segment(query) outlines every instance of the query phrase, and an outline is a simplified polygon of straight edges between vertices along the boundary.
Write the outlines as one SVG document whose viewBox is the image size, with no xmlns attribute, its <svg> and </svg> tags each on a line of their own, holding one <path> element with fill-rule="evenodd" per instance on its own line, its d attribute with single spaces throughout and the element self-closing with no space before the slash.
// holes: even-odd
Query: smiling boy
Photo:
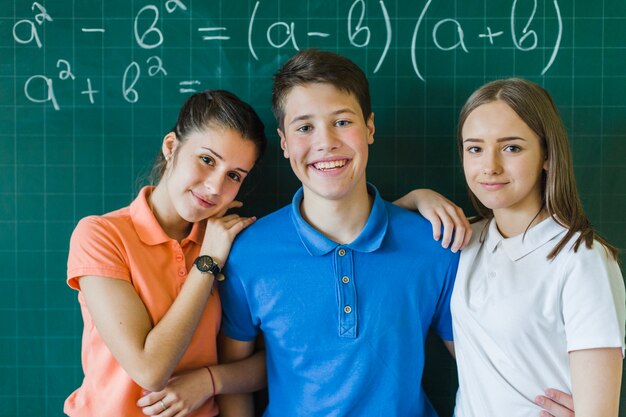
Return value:
<svg viewBox="0 0 626 417">
<path fill-rule="evenodd" d="M 269 403 L 264 416 L 437 416 L 421 387 L 424 359 L 424 342 L 430 327 L 445 341 L 452 341 L 449 301 L 459 257 L 431 238 L 431 225 L 421 217 L 384 201 L 374 186 L 367 183 L 365 173 L 370 145 L 374 140 L 374 116 L 371 111 L 368 82 L 363 72 L 352 61 L 333 53 L 306 49 L 288 60 L 274 77 L 273 105 L 283 152 L 302 185 L 289 205 L 259 220 L 241 235 L 232 249 L 226 273 L 227 278 L 220 287 L 224 312 L 220 360 L 228 363 L 253 354 L 256 337 L 262 333 L 266 350 Z M 220 403 L 221 415 L 251 415 L 250 397 L 225 397 Z"/>
</svg>

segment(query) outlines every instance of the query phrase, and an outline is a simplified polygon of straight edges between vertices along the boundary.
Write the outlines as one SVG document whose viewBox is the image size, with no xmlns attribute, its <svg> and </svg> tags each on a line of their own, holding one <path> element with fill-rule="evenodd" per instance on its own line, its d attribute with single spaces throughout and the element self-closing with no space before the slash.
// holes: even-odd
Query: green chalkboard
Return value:
<svg viewBox="0 0 626 417">
<path fill-rule="evenodd" d="M 618 247 L 626 249 L 626 3 L 622 0 L 425 0 L 249 1 L 136 0 L 50 1 L 2 0 L 0 10 L 0 300 L 0 416 L 60 416 L 65 397 L 81 383 L 80 340 L 82 325 L 75 293 L 64 284 L 69 235 L 77 221 L 86 215 L 102 213 L 128 204 L 142 183 L 164 135 L 174 123 L 178 109 L 190 92 L 210 88 L 229 89 L 254 105 L 264 119 L 271 142 L 267 155 L 243 193 L 247 213 L 263 215 L 287 203 L 298 184 L 280 153 L 270 109 L 271 74 L 296 50 L 312 46 L 345 54 L 359 64 L 370 77 L 376 124 L 376 140 L 371 149 L 368 177 L 389 200 L 415 187 L 433 187 L 470 210 L 455 148 L 455 125 L 459 108 L 472 90 L 490 79 L 514 75 L 529 78 L 543 85 L 553 94 L 571 135 L 577 175 L 585 207 L 596 227 Z M 426 385 L 442 416 L 450 416 L 456 383 L 454 363 L 432 343 Z"/>
</svg>

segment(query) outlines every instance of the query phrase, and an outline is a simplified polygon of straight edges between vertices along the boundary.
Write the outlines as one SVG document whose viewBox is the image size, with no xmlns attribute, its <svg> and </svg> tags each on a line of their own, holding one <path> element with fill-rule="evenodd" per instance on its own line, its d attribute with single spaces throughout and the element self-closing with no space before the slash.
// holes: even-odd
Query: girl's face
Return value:
<svg viewBox="0 0 626 417">
<path fill-rule="evenodd" d="M 464 173 L 469 187 L 482 204 L 493 211 L 496 218 L 500 212 L 518 215 L 528 215 L 532 218 L 541 208 L 541 182 L 542 172 L 547 169 L 547 162 L 540 139 L 512 109 L 503 101 L 497 100 L 478 107 L 469 114 L 462 128 L 463 156 Z"/>
<path fill-rule="evenodd" d="M 185 141 L 179 141 L 173 133 L 167 134 L 163 144 L 163 153 L 168 161 L 165 174 L 159 186 L 164 185 L 169 197 L 165 200 L 166 217 L 171 221 L 193 223 L 215 215 L 224 210 L 235 198 L 243 181 L 254 166 L 257 153 L 255 144 L 241 136 L 236 130 L 215 126 L 189 134 Z"/>
</svg>

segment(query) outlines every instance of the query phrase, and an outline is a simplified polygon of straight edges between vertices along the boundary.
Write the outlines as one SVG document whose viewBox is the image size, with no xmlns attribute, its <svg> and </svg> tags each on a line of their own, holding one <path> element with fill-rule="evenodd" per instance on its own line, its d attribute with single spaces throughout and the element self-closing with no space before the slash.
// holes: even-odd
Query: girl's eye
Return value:
<svg viewBox="0 0 626 417">
<path fill-rule="evenodd" d="M 339 120 L 334 124 L 339 127 L 344 127 L 349 125 L 352 123 L 348 120 Z"/>
<path fill-rule="evenodd" d="M 503 149 L 508 152 L 517 153 L 521 151 L 521 149 L 519 146 L 515 145 L 508 145 Z"/>
<path fill-rule="evenodd" d="M 312 130 L 312 126 L 308 125 L 304 125 L 298 128 L 297 129 L 298 132 L 305 133 L 310 132 Z"/>
<path fill-rule="evenodd" d="M 236 182 L 241 182 L 242 180 L 241 175 L 235 172 L 232 172 L 228 174 L 231 179 Z"/>
<path fill-rule="evenodd" d="M 466 148 L 466 150 L 467 152 L 473 154 L 478 153 L 480 152 L 480 148 L 477 146 L 470 146 Z"/>
<path fill-rule="evenodd" d="M 214 159 L 209 156 L 201 156 L 201 159 L 203 163 L 207 165 L 211 165 L 211 166 L 215 164 L 215 163 Z"/>
</svg>

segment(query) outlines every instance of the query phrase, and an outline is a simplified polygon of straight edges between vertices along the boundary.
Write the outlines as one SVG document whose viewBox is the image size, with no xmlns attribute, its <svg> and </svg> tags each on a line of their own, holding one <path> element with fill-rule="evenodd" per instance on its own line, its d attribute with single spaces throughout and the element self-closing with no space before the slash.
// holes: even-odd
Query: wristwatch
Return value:
<svg viewBox="0 0 626 417">
<path fill-rule="evenodd" d="M 214 261 L 212 257 L 208 255 L 202 255 L 198 256 L 194 262 L 194 264 L 200 272 L 205 273 L 210 273 L 215 276 L 220 275 L 221 270 L 218 264 Z"/>
</svg>

